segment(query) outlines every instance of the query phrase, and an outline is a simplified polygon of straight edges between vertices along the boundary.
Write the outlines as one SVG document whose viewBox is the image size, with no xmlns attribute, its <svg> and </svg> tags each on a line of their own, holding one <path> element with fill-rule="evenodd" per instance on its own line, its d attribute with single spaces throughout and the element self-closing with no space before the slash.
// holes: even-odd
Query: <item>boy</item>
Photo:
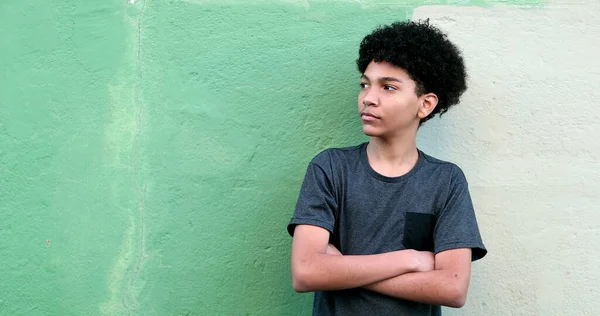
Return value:
<svg viewBox="0 0 600 316">
<path fill-rule="evenodd" d="M 313 315 L 441 315 L 441 306 L 462 307 L 465 303 L 470 277 L 471 262 L 482 258 L 487 252 L 482 242 L 464 174 L 458 166 L 428 156 L 416 147 L 416 133 L 421 124 L 459 102 L 459 98 L 466 89 L 466 72 L 460 52 L 441 31 L 425 22 L 400 22 L 379 28 L 364 38 L 360 46 L 357 64 L 361 74 L 358 109 L 364 133 L 370 137 L 369 142 L 354 147 L 326 150 L 317 155 L 308 166 L 294 215 L 288 226 L 288 231 L 293 237 L 291 264 L 293 287 L 298 292 L 315 291 Z"/>
</svg>

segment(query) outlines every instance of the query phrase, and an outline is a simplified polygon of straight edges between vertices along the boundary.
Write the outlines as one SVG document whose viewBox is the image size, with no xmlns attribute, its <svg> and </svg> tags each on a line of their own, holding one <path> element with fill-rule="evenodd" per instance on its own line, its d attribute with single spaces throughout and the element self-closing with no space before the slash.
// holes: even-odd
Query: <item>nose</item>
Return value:
<svg viewBox="0 0 600 316">
<path fill-rule="evenodd" d="M 362 101 L 362 105 L 365 107 L 372 106 L 376 106 L 378 103 L 378 99 L 374 89 L 369 89 L 365 91 L 364 92 L 364 93 Z"/>
</svg>

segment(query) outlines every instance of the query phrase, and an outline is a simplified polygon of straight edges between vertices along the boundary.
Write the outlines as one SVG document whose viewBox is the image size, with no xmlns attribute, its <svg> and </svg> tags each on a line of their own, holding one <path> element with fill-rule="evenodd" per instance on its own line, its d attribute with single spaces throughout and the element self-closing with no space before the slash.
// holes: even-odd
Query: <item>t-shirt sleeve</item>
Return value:
<svg viewBox="0 0 600 316">
<path fill-rule="evenodd" d="M 287 227 L 289 235 L 293 236 L 295 227 L 303 224 L 317 226 L 324 228 L 333 234 L 335 222 L 335 211 L 337 208 L 337 204 L 331 179 L 323 166 L 313 160 L 307 168 L 306 174 L 303 182 L 301 188 L 294 214 Z"/>
<path fill-rule="evenodd" d="M 472 248 L 472 261 L 480 259 L 486 255 L 487 251 L 482 241 L 472 202 L 468 188 L 468 184 L 462 171 L 457 167 L 452 178 L 448 197 L 444 206 L 439 213 L 434 232 L 434 250 L 436 254 L 446 250 L 461 248 Z"/>
</svg>

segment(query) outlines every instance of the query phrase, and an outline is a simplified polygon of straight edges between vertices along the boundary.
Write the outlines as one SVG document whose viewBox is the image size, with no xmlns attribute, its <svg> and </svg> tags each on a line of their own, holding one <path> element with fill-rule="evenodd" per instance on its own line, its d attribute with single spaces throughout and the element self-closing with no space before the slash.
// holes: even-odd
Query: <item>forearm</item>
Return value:
<svg viewBox="0 0 600 316">
<path fill-rule="evenodd" d="M 295 290 L 299 292 L 337 290 L 360 287 L 390 278 L 402 274 L 415 271 L 416 266 L 410 255 L 410 250 L 403 250 L 394 252 L 372 255 L 354 256 L 350 255 L 344 256 L 339 256 L 324 254 L 315 254 L 303 259 L 292 261 L 297 263 L 292 265 L 292 273 Z"/>
<path fill-rule="evenodd" d="M 434 270 L 427 272 L 421 272 L 409 273 L 394 277 L 365 286 L 367 289 L 390 296 L 412 301 L 430 304 L 441 305 L 458 308 L 464 306 L 468 287 L 468 276 L 465 283 L 465 276 L 460 276 L 454 272 L 447 270 Z"/>
</svg>

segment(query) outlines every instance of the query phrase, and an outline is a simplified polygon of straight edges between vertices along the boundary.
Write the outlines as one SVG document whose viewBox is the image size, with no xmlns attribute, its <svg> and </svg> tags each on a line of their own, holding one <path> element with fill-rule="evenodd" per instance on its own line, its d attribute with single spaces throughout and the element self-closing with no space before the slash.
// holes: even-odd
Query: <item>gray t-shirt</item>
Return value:
<svg viewBox="0 0 600 316">
<path fill-rule="evenodd" d="M 368 164 L 365 143 L 354 147 L 326 150 L 317 155 L 309 164 L 293 217 L 288 226 L 288 231 L 292 236 L 296 225 L 305 224 L 318 226 L 330 231 L 330 241 L 345 255 L 369 255 L 407 249 L 425 250 L 437 253 L 446 250 L 460 248 L 472 248 L 472 261 L 480 259 L 487 253 L 480 235 L 465 176 L 458 166 L 431 157 L 420 151 L 418 162 L 412 170 L 400 177 L 386 177 L 373 170 Z M 441 307 L 398 299 L 360 288 L 347 290 L 315 292 L 313 315 L 441 315 Z"/>
</svg>

